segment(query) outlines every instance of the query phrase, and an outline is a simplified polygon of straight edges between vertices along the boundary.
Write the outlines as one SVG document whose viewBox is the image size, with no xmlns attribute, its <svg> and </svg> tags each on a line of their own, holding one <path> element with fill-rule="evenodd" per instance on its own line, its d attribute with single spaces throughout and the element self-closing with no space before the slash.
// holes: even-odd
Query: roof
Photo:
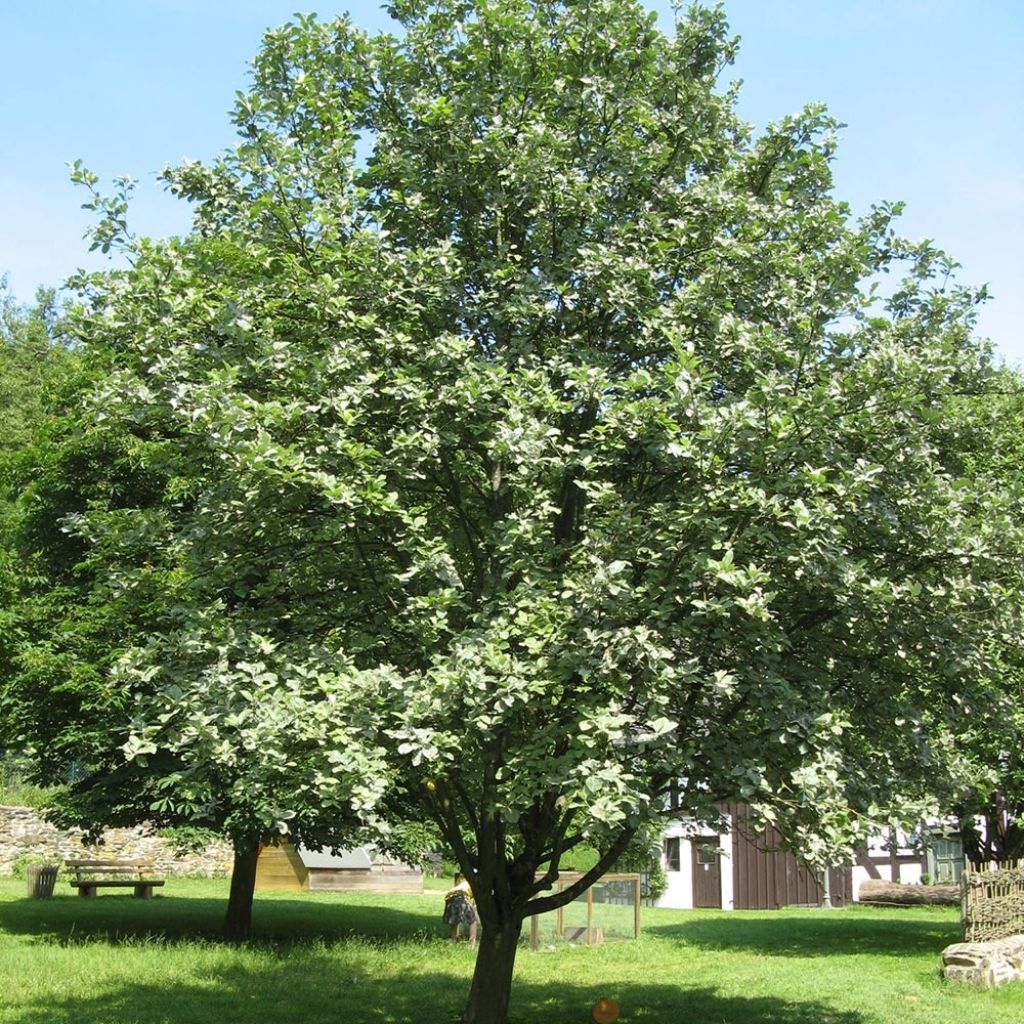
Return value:
<svg viewBox="0 0 1024 1024">
<path fill-rule="evenodd" d="M 300 846 L 297 851 L 305 867 L 310 868 L 330 868 L 342 870 L 369 870 L 372 866 L 372 848 L 365 847 L 343 850 L 333 854 L 329 851 L 316 851 Z"/>
</svg>

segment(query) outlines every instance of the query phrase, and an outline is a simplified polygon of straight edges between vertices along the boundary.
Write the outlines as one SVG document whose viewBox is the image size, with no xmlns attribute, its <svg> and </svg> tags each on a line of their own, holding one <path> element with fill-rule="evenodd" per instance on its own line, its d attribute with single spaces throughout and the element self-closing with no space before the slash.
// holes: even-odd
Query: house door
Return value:
<svg viewBox="0 0 1024 1024">
<path fill-rule="evenodd" d="M 935 883 L 958 883 L 964 867 L 964 855 L 960 839 L 956 837 L 933 835 L 928 839 L 927 858 L 929 873 Z"/>
<path fill-rule="evenodd" d="M 692 841 L 693 859 L 693 907 L 698 908 L 721 908 L 721 861 L 719 851 L 719 837 L 698 837 Z"/>
</svg>

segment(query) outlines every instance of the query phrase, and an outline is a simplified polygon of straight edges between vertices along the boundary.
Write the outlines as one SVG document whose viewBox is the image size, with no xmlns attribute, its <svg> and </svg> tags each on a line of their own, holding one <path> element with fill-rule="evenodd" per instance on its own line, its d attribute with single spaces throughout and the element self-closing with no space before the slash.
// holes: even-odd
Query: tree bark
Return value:
<svg viewBox="0 0 1024 1024">
<path fill-rule="evenodd" d="M 958 906 L 960 902 L 960 889 L 958 884 L 938 885 L 914 885 L 871 880 L 861 883 L 858 902 L 865 903 L 895 905 L 935 905 Z"/>
<path fill-rule="evenodd" d="M 259 839 L 240 839 L 235 841 L 233 863 L 228 904 L 223 927 L 223 938 L 230 942 L 245 942 L 250 936 L 253 900 L 257 862 L 260 850 Z"/>
<path fill-rule="evenodd" d="M 466 1008 L 463 1018 L 463 1024 L 507 1024 L 513 971 L 522 924 L 522 919 L 491 930 L 484 930 L 479 946 L 472 983 Z"/>
</svg>

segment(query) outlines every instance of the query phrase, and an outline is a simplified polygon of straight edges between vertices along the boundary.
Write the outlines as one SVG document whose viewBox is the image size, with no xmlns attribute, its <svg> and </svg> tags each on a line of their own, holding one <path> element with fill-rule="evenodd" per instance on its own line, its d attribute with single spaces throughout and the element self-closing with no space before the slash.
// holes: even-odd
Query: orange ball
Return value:
<svg viewBox="0 0 1024 1024">
<path fill-rule="evenodd" d="M 601 997 L 594 1005 L 592 1012 L 593 1019 L 598 1024 L 614 1024 L 618 1017 L 620 1012 L 619 1004 L 613 999 L 605 997 Z"/>
</svg>

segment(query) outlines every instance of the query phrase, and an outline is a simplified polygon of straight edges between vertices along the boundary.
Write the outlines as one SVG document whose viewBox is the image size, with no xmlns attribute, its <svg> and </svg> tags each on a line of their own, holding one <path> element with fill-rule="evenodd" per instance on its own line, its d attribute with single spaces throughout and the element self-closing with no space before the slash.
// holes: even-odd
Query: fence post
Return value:
<svg viewBox="0 0 1024 1024">
<path fill-rule="evenodd" d="M 642 892 L 640 875 L 638 875 L 634 883 L 635 890 L 634 895 L 634 939 L 638 939 L 640 934 L 640 926 L 641 904 Z"/>
<path fill-rule="evenodd" d="M 968 933 L 969 922 L 968 904 L 970 888 L 970 869 L 968 868 L 962 872 L 960 880 L 960 917 L 962 941 L 966 942 L 970 940 Z"/>
</svg>

